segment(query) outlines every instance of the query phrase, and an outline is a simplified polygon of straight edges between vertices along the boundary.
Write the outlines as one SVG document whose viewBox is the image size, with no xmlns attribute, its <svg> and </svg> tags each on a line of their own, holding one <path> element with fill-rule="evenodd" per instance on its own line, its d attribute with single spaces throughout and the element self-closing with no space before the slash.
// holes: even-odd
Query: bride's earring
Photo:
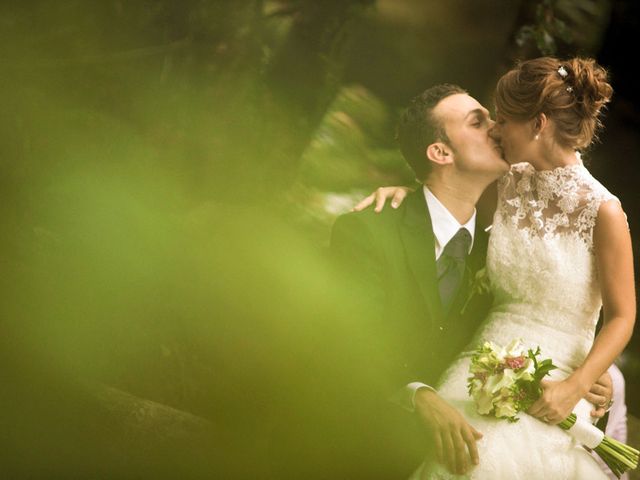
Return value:
<svg viewBox="0 0 640 480">
<path fill-rule="evenodd" d="M 536 134 L 534 137 L 534 138 L 536 141 L 539 140 L 539 134 Z"/>
</svg>

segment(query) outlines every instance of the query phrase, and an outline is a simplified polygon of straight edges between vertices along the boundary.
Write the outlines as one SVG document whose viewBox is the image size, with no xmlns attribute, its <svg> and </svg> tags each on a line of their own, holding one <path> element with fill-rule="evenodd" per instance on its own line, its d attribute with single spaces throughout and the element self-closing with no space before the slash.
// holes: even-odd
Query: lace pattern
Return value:
<svg viewBox="0 0 640 480">
<path fill-rule="evenodd" d="M 522 163 L 513 166 L 510 172 L 502 178 L 499 184 L 499 202 L 495 220 L 499 223 L 508 223 L 532 237 L 536 236 L 546 238 L 561 234 L 575 236 L 581 239 L 590 250 L 592 246 L 592 236 L 599 208 L 602 202 L 616 198 L 591 176 L 585 167 L 580 163 L 547 171 L 536 171 L 529 163 Z"/>
</svg>

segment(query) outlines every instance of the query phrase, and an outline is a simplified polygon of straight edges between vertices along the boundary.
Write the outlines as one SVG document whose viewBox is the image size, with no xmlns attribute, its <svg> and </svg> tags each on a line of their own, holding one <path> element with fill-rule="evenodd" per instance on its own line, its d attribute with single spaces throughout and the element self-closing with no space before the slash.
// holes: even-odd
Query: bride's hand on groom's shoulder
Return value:
<svg viewBox="0 0 640 480">
<path fill-rule="evenodd" d="M 411 188 L 399 186 L 391 186 L 387 187 L 380 187 L 353 207 L 351 211 L 362 211 L 375 203 L 374 212 L 379 213 L 384 207 L 387 199 L 391 198 L 391 207 L 396 208 L 403 202 L 407 194 L 412 191 Z"/>
<path fill-rule="evenodd" d="M 471 466 L 480 463 L 476 443 L 483 435 L 467 422 L 465 418 L 435 392 L 426 388 L 417 390 L 415 397 L 415 411 L 432 436 L 435 447 L 438 462 L 446 466 L 452 474 L 465 474 Z"/>
</svg>

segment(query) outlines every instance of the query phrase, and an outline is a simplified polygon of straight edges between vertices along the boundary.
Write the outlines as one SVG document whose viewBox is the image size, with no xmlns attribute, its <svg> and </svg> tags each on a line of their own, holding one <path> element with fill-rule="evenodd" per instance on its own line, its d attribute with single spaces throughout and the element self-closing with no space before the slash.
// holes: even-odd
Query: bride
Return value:
<svg viewBox="0 0 640 480">
<path fill-rule="evenodd" d="M 542 385 L 543 395 L 516 424 L 479 415 L 467 392 L 470 352 L 462 352 L 439 380 L 438 395 L 453 404 L 484 437 L 478 444 L 479 463 L 464 478 L 450 473 L 440 464 L 426 460 L 413 475 L 412 479 L 470 478 L 475 479 L 590 479 L 607 478 L 584 448 L 556 425 L 573 412 L 587 419 L 592 406 L 582 398 L 625 347 L 631 336 L 636 313 L 631 242 L 625 215 L 618 200 L 587 171 L 577 153 L 590 145 L 600 124 L 601 111 L 613 93 L 603 69 L 590 59 L 572 59 L 564 62 L 547 57 L 521 62 L 499 80 L 496 91 L 496 122 L 489 134 L 500 144 L 504 157 L 513 167 L 498 183 L 498 200 L 487 253 L 487 272 L 494 298 L 490 313 L 475 334 L 468 350 L 487 340 L 503 346 L 520 337 L 528 348 L 540 346 L 543 358 L 551 358 L 558 367 Z M 382 197 L 393 197 L 396 207 L 407 189 L 381 189 Z M 604 325 L 596 338 L 595 329 L 602 306 L 604 310 Z M 377 195 L 373 194 L 364 203 L 371 204 Z"/>
</svg>

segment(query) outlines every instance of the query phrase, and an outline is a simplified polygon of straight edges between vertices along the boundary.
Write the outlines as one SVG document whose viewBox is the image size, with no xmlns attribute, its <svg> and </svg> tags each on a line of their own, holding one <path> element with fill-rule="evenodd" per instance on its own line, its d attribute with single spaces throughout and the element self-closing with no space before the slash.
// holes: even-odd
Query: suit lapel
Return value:
<svg viewBox="0 0 640 480">
<path fill-rule="evenodd" d="M 435 247 L 433 229 L 422 187 L 409 195 L 405 201 L 406 208 L 402 217 L 400 227 L 401 236 L 408 263 L 418 285 L 426 306 L 430 314 L 431 321 L 440 323 L 442 316 L 442 306 L 438 290 L 435 256 Z"/>
<path fill-rule="evenodd" d="M 475 275 L 476 272 L 485 266 L 488 240 L 489 235 L 483 228 L 482 229 L 477 221 L 476 223 L 476 228 L 474 236 L 474 245 L 468 260 L 471 272 Z"/>
</svg>

